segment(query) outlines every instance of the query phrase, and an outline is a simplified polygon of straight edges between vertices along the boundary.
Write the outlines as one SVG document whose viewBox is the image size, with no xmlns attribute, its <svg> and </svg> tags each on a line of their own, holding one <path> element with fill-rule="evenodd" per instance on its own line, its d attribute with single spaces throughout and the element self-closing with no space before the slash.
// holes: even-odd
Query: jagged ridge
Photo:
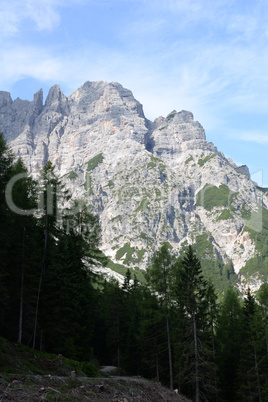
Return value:
<svg viewBox="0 0 268 402">
<path fill-rule="evenodd" d="M 195 121 L 191 112 L 183 111 L 179 112 L 173 111 L 165 118 L 161 117 L 152 122 L 145 118 L 141 104 L 134 98 L 132 93 L 117 83 L 87 82 L 67 98 L 56 84 L 51 88 L 44 105 L 42 90 L 35 94 L 33 102 L 17 99 L 13 102 L 9 93 L 0 92 L 0 126 L 16 155 L 21 156 L 31 173 L 36 174 L 50 159 L 60 174 L 64 176 L 75 197 L 86 197 L 100 217 L 102 228 L 102 248 L 114 262 L 132 266 L 146 267 L 154 250 L 162 241 L 168 241 L 176 250 L 187 243 L 194 243 L 202 236 L 207 239 L 206 255 L 210 249 L 225 263 L 232 259 L 237 273 L 256 252 L 255 243 L 246 227 L 258 232 L 261 228 L 247 211 L 257 211 L 259 203 L 267 203 L 266 196 L 260 201 L 260 192 L 251 180 L 247 167 L 239 167 L 226 157 L 211 143 L 207 141 L 203 127 Z M 210 194 L 213 203 L 208 207 L 204 200 Z"/>
</svg>

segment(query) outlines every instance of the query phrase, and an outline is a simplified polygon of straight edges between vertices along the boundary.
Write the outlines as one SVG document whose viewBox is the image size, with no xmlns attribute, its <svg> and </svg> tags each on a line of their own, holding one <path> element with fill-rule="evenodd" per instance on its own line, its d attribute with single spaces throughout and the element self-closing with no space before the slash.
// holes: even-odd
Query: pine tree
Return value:
<svg viewBox="0 0 268 402">
<path fill-rule="evenodd" d="M 170 325 L 169 315 L 170 297 L 170 286 L 172 279 L 172 269 L 175 260 L 171 253 L 169 249 L 169 246 L 166 242 L 155 254 L 152 260 L 150 267 L 147 269 L 146 278 L 149 284 L 154 291 L 158 293 L 161 298 L 164 313 L 166 322 L 167 343 L 168 347 L 169 366 L 170 388 L 173 389 L 173 373 L 172 352 L 171 348 Z"/>
<path fill-rule="evenodd" d="M 242 341 L 239 365 L 238 369 L 239 383 L 239 388 L 237 394 L 239 399 L 247 401 L 255 400 L 261 402 L 262 400 L 262 385 L 263 381 L 261 368 L 264 361 L 263 359 L 265 355 L 264 328 L 261 321 L 259 308 L 256 303 L 255 299 L 252 295 L 249 288 L 243 301 L 242 314 L 242 323 L 241 327 L 242 333 L 241 337 Z"/>
<path fill-rule="evenodd" d="M 141 366 L 141 336 L 142 306 L 143 294 L 141 286 L 136 283 L 131 284 L 131 274 L 128 269 L 122 289 L 124 292 L 124 303 L 125 307 L 124 312 L 124 330 L 125 336 L 123 341 L 124 345 L 123 367 L 128 375 L 136 375 L 140 374 Z"/>
<path fill-rule="evenodd" d="M 33 337 L 33 348 L 35 348 L 36 342 L 39 307 L 43 278 L 46 272 L 47 266 L 49 263 L 49 254 L 51 252 L 63 218 L 62 213 L 63 204 L 70 198 L 68 191 L 64 190 L 64 187 L 61 181 L 55 172 L 55 168 L 49 160 L 41 172 L 39 179 L 39 206 L 40 226 L 44 229 L 43 253 L 40 272 L 39 285 L 37 293 Z"/>
<path fill-rule="evenodd" d="M 79 235 L 59 233 L 57 242 L 53 246 L 48 267 L 44 278 L 42 298 L 41 323 L 43 332 L 44 344 L 47 350 L 67 356 L 76 359 L 90 359 L 90 346 L 92 342 L 94 326 L 94 312 L 95 292 L 92 286 L 90 277 L 88 272 L 84 267 L 82 260 L 83 256 L 83 248 L 81 239 Z"/>
<path fill-rule="evenodd" d="M 15 162 L 14 157 L 8 148 L 4 140 L 2 135 L 0 135 L 0 175 L 1 179 L 0 184 L 0 277 L 1 299 L 0 307 L 1 323 L 1 333 L 10 339 L 27 342 L 31 335 L 31 331 L 34 307 L 32 296 L 33 289 L 35 289 L 37 276 L 36 271 L 40 255 L 40 250 L 38 245 L 40 242 L 40 231 L 33 213 L 36 206 L 36 198 L 35 183 L 28 175 L 27 170 L 20 159 Z"/>
<path fill-rule="evenodd" d="M 169 382 L 169 370 L 166 374 L 166 367 L 168 367 L 167 345 L 166 336 L 166 322 L 165 317 L 163 314 L 163 309 L 156 295 L 152 294 L 148 288 L 143 288 L 142 295 L 141 324 L 141 375 L 147 378 L 152 378 L 159 382 L 159 381 L 167 383 Z"/>
<path fill-rule="evenodd" d="M 235 394 L 238 384 L 237 374 L 240 354 L 242 336 L 241 332 L 242 318 L 242 307 L 236 290 L 229 288 L 226 293 L 224 298 L 220 306 L 216 336 L 216 359 L 218 367 L 221 395 L 222 398 L 231 402 L 236 400 Z"/>
<path fill-rule="evenodd" d="M 178 260 L 174 270 L 174 278 L 173 295 L 178 304 L 180 317 L 179 323 L 180 327 L 178 333 L 180 337 L 179 341 L 180 345 L 179 350 L 184 359 L 181 363 L 180 369 L 184 371 L 183 376 L 179 372 L 180 381 L 184 382 L 186 393 L 198 402 L 206 398 L 214 398 L 215 392 L 213 379 L 214 375 L 213 356 L 213 351 L 211 347 L 211 335 L 209 325 L 209 304 L 206 297 L 207 289 L 207 283 L 203 277 L 200 261 L 195 255 L 190 245 L 184 257 Z"/>
<path fill-rule="evenodd" d="M 264 321 L 265 329 L 265 335 L 266 349 L 267 359 L 268 357 L 268 311 L 267 313 L 268 307 L 268 283 L 266 282 L 260 286 L 260 287 L 257 293 L 257 299 L 263 308 Z"/>
<path fill-rule="evenodd" d="M 120 373 L 123 368 L 123 350 L 124 340 L 126 335 L 125 330 L 124 320 L 125 312 L 124 297 L 124 293 L 117 282 L 111 279 L 110 283 L 106 283 L 105 294 L 105 305 L 106 303 L 105 311 L 105 329 L 106 337 L 105 342 L 107 343 L 108 353 L 108 357 L 105 357 L 109 359 L 111 365 L 115 365 Z"/>
</svg>

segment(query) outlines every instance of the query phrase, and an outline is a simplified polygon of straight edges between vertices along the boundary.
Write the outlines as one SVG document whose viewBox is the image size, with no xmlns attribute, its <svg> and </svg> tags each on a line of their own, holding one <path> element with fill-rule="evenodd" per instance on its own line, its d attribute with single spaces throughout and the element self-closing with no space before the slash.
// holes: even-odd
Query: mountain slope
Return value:
<svg viewBox="0 0 268 402">
<path fill-rule="evenodd" d="M 267 275 L 263 230 L 267 209 L 267 195 L 252 182 L 246 166 L 239 167 L 226 157 L 211 143 L 206 140 L 204 128 L 193 118 L 192 113 L 186 111 L 172 112 L 165 118 L 161 117 L 152 122 L 145 118 L 141 104 L 134 98 L 131 92 L 117 83 L 87 82 L 67 98 L 57 85 L 51 88 L 44 105 L 42 90 L 35 94 L 33 102 L 18 100 L 13 101 L 8 93 L 0 91 L 0 126 L 16 155 L 21 156 L 30 172 L 35 175 L 49 159 L 54 164 L 59 174 L 63 176 L 74 197 L 85 198 L 99 216 L 102 229 L 102 248 L 112 261 L 126 266 L 146 268 L 154 251 L 163 242 L 167 240 L 177 251 L 188 244 L 196 244 L 201 258 L 210 258 L 214 263 L 209 268 L 220 277 L 226 266 L 233 264 L 236 273 L 242 272 L 248 283 L 253 280 L 257 283 Z M 256 259 L 261 259 L 263 268 L 259 274 Z"/>
</svg>

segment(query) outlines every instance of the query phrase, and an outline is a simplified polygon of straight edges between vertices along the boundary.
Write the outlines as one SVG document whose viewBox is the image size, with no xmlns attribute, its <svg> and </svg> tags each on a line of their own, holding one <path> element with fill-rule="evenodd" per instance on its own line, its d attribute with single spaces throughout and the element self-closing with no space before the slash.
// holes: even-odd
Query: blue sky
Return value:
<svg viewBox="0 0 268 402">
<path fill-rule="evenodd" d="M 59 84 L 64 93 L 68 95 L 88 80 L 117 81 L 130 90 L 143 105 L 146 116 L 152 120 L 161 115 L 165 116 L 172 110 L 189 110 L 203 126 L 208 140 L 213 142 L 227 157 L 231 157 L 236 163 L 248 165 L 254 179 L 264 186 L 268 186 L 268 24 L 268 4 L 266 0 L 73 0 L 1 0 L 0 15 L 1 24 L 0 41 L 1 58 L 0 69 L 0 89 L 10 92 L 13 99 L 17 97 L 32 100 L 34 93 L 43 88 L 45 96 L 52 85 Z"/>
</svg>

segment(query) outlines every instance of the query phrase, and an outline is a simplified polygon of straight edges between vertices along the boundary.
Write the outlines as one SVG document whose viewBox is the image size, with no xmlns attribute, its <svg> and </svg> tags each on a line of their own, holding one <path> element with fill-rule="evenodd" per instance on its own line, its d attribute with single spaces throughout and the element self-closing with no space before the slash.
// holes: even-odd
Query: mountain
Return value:
<svg viewBox="0 0 268 402">
<path fill-rule="evenodd" d="M 148 265 L 152 255 L 162 242 L 168 242 L 176 251 L 182 250 L 189 244 L 194 244 L 203 263 L 206 276 L 212 276 L 223 288 L 235 276 L 241 288 L 250 285 L 255 289 L 267 278 L 268 248 L 267 236 L 268 232 L 268 198 L 266 189 L 260 188 L 251 180 L 248 168 L 244 166 L 237 166 L 231 159 L 227 159 L 212 143 L 206 140 L 205 131 L 199 122 L 195 121 L 192 113 L 187 111 L 173 111 L 166 117 L 159 117 L 153 123 L 145 117 L 142 106 L 133 96 L 132 92 L 115 82 L 87 82 L 66 98 L 58 85 L 52 86 L 43 105 L 43 90 L 36 93 L 32 102 L 19 99 L 13 101 L 9 93 L 0 91 L 0 127 L 15 154 L 21 157 L 32 175 L 36 175 L 48 160 L 54 164 L 58 173 L 64 178 L 74 197 L 86 199 L 98 215 L 102 229 L 102 250 L 110 259 L 109 267 L 122 273 L 129 266 L 138 273 L 140 268 L 145 269 Z"/>
</svg>

